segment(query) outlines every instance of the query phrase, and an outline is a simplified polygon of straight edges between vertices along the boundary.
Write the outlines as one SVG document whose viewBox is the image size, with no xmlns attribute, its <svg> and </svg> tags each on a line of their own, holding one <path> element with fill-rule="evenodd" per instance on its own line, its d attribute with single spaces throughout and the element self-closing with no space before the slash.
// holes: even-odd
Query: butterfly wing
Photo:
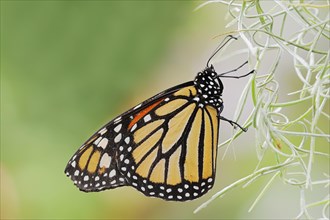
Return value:
<svg viewBox="0 0 330 220">
<path fill-rule="evenodd" d="M 102 128 L 85 143 L 70 160 L 65 171 L 82 191 L 98 191 L 125 185 L 131 185 L 146 195 L 171 200 L 182 201 L 195 199 L 206 193 L 213 185 L 214 181 L 219 127 L 218 110 L 210 105 L 201 105 L 193 82 L 189 82 L 167 90 L 157 95 L 128 111 Z"/>
</svg>

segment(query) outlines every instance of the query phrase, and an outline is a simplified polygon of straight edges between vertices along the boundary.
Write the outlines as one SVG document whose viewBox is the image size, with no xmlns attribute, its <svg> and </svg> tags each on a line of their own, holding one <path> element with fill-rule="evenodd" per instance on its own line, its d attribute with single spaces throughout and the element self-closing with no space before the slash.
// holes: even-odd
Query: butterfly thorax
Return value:
<svg viewBox="0 0 330 220">
<path fill-rule="evenodd" d="M 222 95 L 223 89 L 223 85 L 220 79 L 218 79 L 217 74 L 215 71 L 213 66 L 211 66 L 200 72 L 199 72 L 195 78 L 194 83 L 198 93 L 198 97 L 200 98 L 200 103 L 204 105 L 209 105 L 213 106 L 220 111 L 223 105 L 223 102 L 221 97 Z"/>
</svg>

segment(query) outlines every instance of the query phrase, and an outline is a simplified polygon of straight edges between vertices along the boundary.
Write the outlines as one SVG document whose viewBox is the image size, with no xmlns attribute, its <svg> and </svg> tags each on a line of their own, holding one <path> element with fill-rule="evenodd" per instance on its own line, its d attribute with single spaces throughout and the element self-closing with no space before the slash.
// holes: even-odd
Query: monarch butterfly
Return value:
<svg viewBox="0 0 330 220">
<path fill-rule="evenodd" d="M 194 80 L 175 86 L 160 93 L 134 107 L 108 123 L 88 139 L 71 158 L 66 166 L 65 173 L 81 191 L 90 192 L 99 191 L 124 186 L 132 186 L 147 196 L 157 197 L 166 200 L 183 201 L 195 199 L 205 194 L 213 186 L 215 178 L 219 125 L 220 118 L 245 130 L 236 123 L 221 116 L 223 108 L 222 92 L 224 87 L 219 77 L 232 77 L 237 78 L 249 75 L 252 71 L 243 76 L 223 76 L 226 74 L 237 70 L 247 63 L 245 63 L 235 70 L 218 75 L 215 71 L 213 65 L 209 66 L 209 60 L 231 39 L 235 38 L 230 35 L 228 40 L 216 50 L 207 62 L 206 69 L 198 73 Z"/>
</svg>

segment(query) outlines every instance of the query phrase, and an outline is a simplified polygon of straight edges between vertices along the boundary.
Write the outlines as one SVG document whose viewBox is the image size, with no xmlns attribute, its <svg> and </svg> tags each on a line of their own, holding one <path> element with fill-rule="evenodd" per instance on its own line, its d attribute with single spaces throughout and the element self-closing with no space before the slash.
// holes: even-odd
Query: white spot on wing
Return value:
<svg viewBox="0 0 330 220">
<path fill-rule="evenodd" d="M 79 170 L 77 170 L 74 172 L 74 176 L 78 176 L 79 174 Z"/>
<path fill-rule="evenodd" d="M 115 138 L 114 140 L 116 144 L 117 143 L 121 140 L 122 136 L 120 132 Z"/>
<path fill-rule="evenodd" d="M 151 120 L 151 118 L 150 114 L 146 115 L 144 118 L 144 122 L 147 122 Z"/>
<path fill-rule="evenodd" d="M 105 149 L 108 143 L 108 139 L 106 138 L 104 138 L 99 142 L 98 147 L 100 147 L 104 149 Z"/>
<path fill-rule="evenodd" d="M 121 117 L 117 117 L 119 118 L 114 119 L 114 122 L 119 122 L 121 119 Z"/>
<path fill-rule="evenodd" d="M 108 131 L 106 130 L 108 129 L 104 128 L 102 129 L 97 133 L 100 133 L 102 135 L 106 133 Z"/>
<path fill-rule="evenodd" d="M 118 124 L 114 129 L 115 132 L 119 132 L 122 126 L 122 124 Z"/>
<path fill-rule="evenodd" d="M 136 106 L 132 109 L 136 109 L 140 107 L 142 105 L 140 104 Z"/>
<path fill-rule="evenodd" d="M 97 145 L 99 145 L 97 144 L 101 141 L 102 137 L 99 137 L 98 139 L 94 141 L 94 144 Z"/>
<path fill-rule="evenodd" d="M 193 100 L 197 102 L 201 101 L 199 100 L 201 99 L 197 97 L 196 96 Z"/>
<path fill-rule="evenodd" d="M 111 157 L 106 153 L 104 153 L 101 159 L 100 164 L 99 166 L 102 167 L 108 168 L 110 165 L 111 161 Z"/>
<path fill-rule="evenodd" d="M 112 169 L 114 170 L 111 170 L 110 174 L 109 172 L 109 177 L 111 178 L 115 176 L 116 174 L 116 170 Z"/>
<path fill-rule="evenodd" d="M 135 124 L 134 124 L 131 129 L 131 131 L 134 131 L 136 129 L 137 125 Z"/>
</svg>

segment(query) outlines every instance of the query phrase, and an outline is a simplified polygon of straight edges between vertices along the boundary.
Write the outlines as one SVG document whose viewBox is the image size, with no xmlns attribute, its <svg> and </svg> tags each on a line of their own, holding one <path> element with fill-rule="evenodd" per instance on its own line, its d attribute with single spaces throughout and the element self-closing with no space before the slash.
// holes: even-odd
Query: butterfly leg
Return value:
<svg viewBox="0 0 330 220">
<path fill-rule="evenodd" d="M 236 71 L 240 68 L 248 62 L 246 62 L 238 68 L 234 70 L 223 73 L 217 76 L 219 79 L 219 77 L 224 78 L 232 78 L 239 79 L 247 76 L 256 72 L 255 71 L 254 69 L 247 73 L 243 75 L 235 76 L 225 76 L 225 74 L 230 73 Z"/>
<path fill-rule="evenodd" d="M 245 128 L 244 128 L 237 123 L 222 116 L 218 116 L 220 120 L 221 120 L 225 121 L 229 123 L 235 128 L 236 128 L 236 126 L 240 128 L 240 129 L 245 132 L 249 129 Z"/>
</svg>

